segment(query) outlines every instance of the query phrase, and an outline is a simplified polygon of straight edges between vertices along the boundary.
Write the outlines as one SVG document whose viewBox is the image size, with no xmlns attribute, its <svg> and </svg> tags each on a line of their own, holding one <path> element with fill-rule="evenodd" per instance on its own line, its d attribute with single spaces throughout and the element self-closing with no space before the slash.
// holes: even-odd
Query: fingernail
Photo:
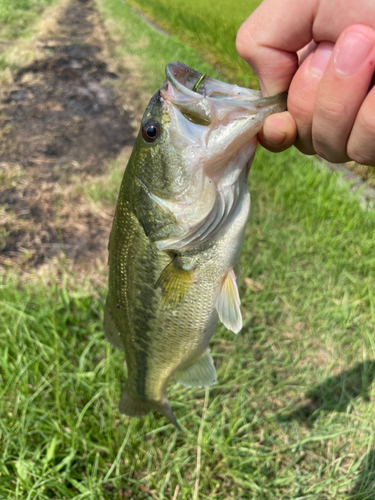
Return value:
<svg viewBox="0 0 375 500">
<path fill-rule="evenodd" d="M 262 78 L 259 78 L 259 82 L 260 86 L 263 96 L 263 97 L 267 97 L 268 96 L 266 88 L 262 80 L 260 79 Z"/>
<path fill-rule="evenodd" d="M 311 59 L 310 63 L 310 67 L 314 72 L 319 74 L 323 74 L 328 64 L 331 57 L 334 46 L 334 44 L 329 42 L 321 42 L 317 47 Z"/>
<path fill-rule="evenodd" d="M 350 32 L 345 35 L 338 47 L 334 59 L 334 66 L 337 73 L 348 76 L 357 72 L 363 64 L 373 47 L 373 42 L 363 34 Z"/>
</svg>

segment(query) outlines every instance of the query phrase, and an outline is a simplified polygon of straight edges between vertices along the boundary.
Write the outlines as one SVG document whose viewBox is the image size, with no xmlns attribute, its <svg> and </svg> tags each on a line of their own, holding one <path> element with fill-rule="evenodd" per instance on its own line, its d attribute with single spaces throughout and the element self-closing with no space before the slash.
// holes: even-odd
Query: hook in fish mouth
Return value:
<svg viewBox="0 0 375 500">
<path fill-rule="evenodd" d="M 286 111 L 287 93 L 280 94 L 270 97 L 263 97 L 260 91 L 245 88 L 219 81 L 191 68 L 181 62 L 172 62 L 166 65 L 166 79 L 161 91 L 163 97 L 177 107 L 190 121 L 203 125 L 209 125 L 213 120 L 218 108 L 226 107 L 247 109 L 253 115 L 264 108 L 272 108 L 272 113 Z"/>
<path fill-rule="evenodd" d="M 222 99 L 230 98 L 232 101 L 235 100 L 246 102 L 252 102 L 259 101 L 259 107 L 265 104 L 264 99 L 271 99 L 268 97 L 264 98 L 261 91 L 241 87 L 217 80 L 191 68 L 183 63 L 177 62 L 172 62 L 167 64 L 166 69 L 166 83 L 168 82 L 177 90 L 183 93 L 193 95 L 197 93 L 211 98 Z M 287 93 L 282 93 L 271 97 L 281 101 L 287 97 Z M 202 80 L 199 84 L 197 90 L 193 89 L 200 80 Z"/>
</svg>

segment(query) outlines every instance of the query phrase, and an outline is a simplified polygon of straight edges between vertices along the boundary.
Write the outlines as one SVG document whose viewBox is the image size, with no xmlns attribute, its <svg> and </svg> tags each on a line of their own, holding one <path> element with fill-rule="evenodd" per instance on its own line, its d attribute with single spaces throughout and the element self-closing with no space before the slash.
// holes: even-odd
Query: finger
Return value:
<svg viewBox="0 0 375 500">
<path fill-rule="evenodd" d="M 298 67 L 296 52 L 313 40 L 317 43 L 327 41 L 335 43 L 343 31 L 351 25 L 365 22 L 370 27 L 375 29 L 374 0 L 355 0 L 355 7 L 352 0 L 333 0 L 329 1 L 311 0 L 264 0 L 241 27 L 238 33 L 236 43 L 240 56 L 247 61 L 257 74 L 261 82 L 262 89 L 266 94 L 271 95 L 287 90 L 294 74 Z"/>
<path fill-rule="evenodd" d="M 350 160 L 345 149 L 358 112 L 367 93 L 374 72 L 375 60 L 375 31 L 365 25 L 355 25 L 345 30 L 338 40 L 331 58 L 319 84 L 315 99 L 312 128 L 312 141 L 314 149 L 317 153 L 329 161 L 335 163 L 341 163 Z"/>
<path fill-rule="evenodd" d="M 307 57 L 301 65 L 292 81 L 289 91 L 288 100 L 288 109 L 295 121 L 298 131 L 298 136 L 295 145 L 299 150 L 305 154 L 311 155 L 315 154 L 312 139 L 312 128 L 314 107 L 314 103 L 316 95 L 320 82 L 330 60 L 333 52 L 334 44 L 330 42 L 321 42 L 316 47 L 314 51 Z"/>
<path fill-rule="evenodd" d="M 297 134 L 297 130 L 295 122 L 289 112 L 284 112 L 271 115 L 266 119 L 262 129 L 258 134 L 258 139 L 260 144 L 267 149 L 273 152 L 280 152 L 285 150 L 293 145 L 296 139 Z"/>
<path fill-rule="evenodd" d="M 262 89 L 265 95 L 273 95 L 280 92 L 286 91 L 295 72 L 298 68 L 298 58 L 296 52 L 301 49 L 312 40 L 312 29 L 315 7 L 319 0 L 305 0 L 302 6 L 300 0 L 264 0 L 260 5 L 241 27 L 237 35 L 236 44 L 237 50 L 242 58 L 252 67 L 259 77 Z"/>
<path fill-rule="evenodd" d="M 299 65 L 301 65 L 305 60 L 311 53 L 315 52 L 317 45 L 313 40 L 310 43 L 300 50 L 299 50 L 297 54 L 298 54 Z"/>
<path fill-rule="evenodd" d="M 351 132 L 347 146 L 347 155 L 353 160 L 361 164 L 371 166 L 375 166 L 375 87 L 371 91 L 367 96 L 362 105 L 358 113 L 355 123 Z"/>
</svg>

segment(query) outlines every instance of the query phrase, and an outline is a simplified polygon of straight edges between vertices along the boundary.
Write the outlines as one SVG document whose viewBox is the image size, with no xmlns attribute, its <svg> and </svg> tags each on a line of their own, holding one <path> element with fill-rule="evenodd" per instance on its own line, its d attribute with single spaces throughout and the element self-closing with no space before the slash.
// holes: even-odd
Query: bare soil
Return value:
<svg viewBox="0 0 375 500">
<path fill-rule="evenodd" d="M 0 110 L 0 265 L 37 267 L 54 256 L 64 255 L 75 264 L 104 258 L 111 224 L 111 213 L 104 214 L 85 201 L 81 187 L 87 180 L 106 173 L 108 163 L 125 148 L 133 144 L 136 132 L 131 107 L 123 106 L 124 98 L 113 83 L 119 76 L 109 68 L 105 56 L 111 41 L 100 22 L 92 0 L 72 0 L 58 21 L 57 34 L 39 40 L 44 56 L 18 71 L 11 86 L 3 92 Z"/>
</svg>

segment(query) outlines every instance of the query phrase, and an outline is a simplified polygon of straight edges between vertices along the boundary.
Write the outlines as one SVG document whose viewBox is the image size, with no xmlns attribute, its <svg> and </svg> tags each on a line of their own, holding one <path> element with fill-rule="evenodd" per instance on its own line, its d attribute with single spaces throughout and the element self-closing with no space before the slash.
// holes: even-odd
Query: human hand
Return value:
<svg viewBox="0 0 375 500">
<path fill-rule="evenodd" d="M 258 75 L 264 95 L 271 95 L 288 90 L 288 112 L 273 115 L 267 118 L 259 138 L 261 145 L 272 151 L 282 151 L 293 144 L 305 154 L 318 154 L 331 162 L 338 163 L 354 160 L 364 165 L 375 166 L 375 93 L 374 80 L 375 58 L 375 0 L 369 0 L 287 0 L 264 0 L 239 30 L 236 43 L 238 52 L 250 65 Z"/>
</svg>

